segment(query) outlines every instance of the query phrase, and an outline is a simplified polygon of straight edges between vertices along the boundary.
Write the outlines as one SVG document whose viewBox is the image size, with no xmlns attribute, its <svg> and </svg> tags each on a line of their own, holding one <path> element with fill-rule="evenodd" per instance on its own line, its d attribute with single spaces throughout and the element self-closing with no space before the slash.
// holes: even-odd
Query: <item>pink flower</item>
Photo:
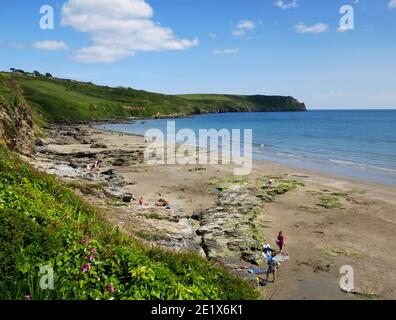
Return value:
<svg viewBox="0 0 396 320">
<path fill-rule="evenodd" d="M 87 264 L 83 267 L 82 272 L 85 273 L 89 272 L 91 268 L 91 264 L 89 263 Z"/>
<path fill-rule="evenodd" d="M 105 288 L 105 290 L 112 294 L 116 293 L 115 292 L 115 288 L 112 284 L 108 284 Z"/>
<path fill-rule="evenodd" d="M 90 252 L 91 255 L 95 254 L 97 252 L 96 248 L 91 248 L 89 252 Z"/>
<path fill-rule="evenodd" d="M 92 253 L 89 257 L 89 259 L 91 262 L 94 261 L 94 256 Z"/>
<path fill-rule="evenodd" d="M 83 244 L 88 245 L 90 241 L 89 237 L 87 236 L 85 236 L 84 239 L 81 240 L 81 244 Z"/>
</svg>

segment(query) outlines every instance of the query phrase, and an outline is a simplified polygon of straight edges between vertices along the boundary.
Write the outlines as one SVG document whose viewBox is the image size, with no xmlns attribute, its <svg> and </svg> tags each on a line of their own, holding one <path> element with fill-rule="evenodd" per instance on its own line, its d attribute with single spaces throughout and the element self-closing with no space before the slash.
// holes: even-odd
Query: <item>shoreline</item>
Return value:
<svg viewBox="0 0 396 320">
<path fill-rule="evenodd" d="M 260 288 L 266 299 L 353 299 L 364 297 L 391 299 L 395 297 L 396 278 L 393 274 L 396 263 L 393 253 L 396 248 L 393 242 L 396 219 L 395 187 L 341 177 L 268 162 L 254 161 L 252 174 L 245 179 L 237 180 L 232 174 L 232 166 L 168 165 L 151 167 L 140 160 L 139 154 L 146 146 L 142 137 L 130 134 L 122 136 L 118 133 L 96 129 L 86 126 L 54 128 L 52 136 L 40 146 L 36 157 L 29 160 L 36 168 L 56 175 L 73 186 L 77 194 L 104 211 L 106 219 L 130 236 L 138 238 L 148 244 L 178 251 L 193 251 L 226 265 L 234 272 L 254 282 L 254 278 L 241 268 L 260 258 L 259 251 L 264 242 L 275 246 L 273 239 L 281 229 L 286 233 L 286 249 L 292 258 L 281 266 L 278 283 Z M 356 294 L 345 294 L 339 288 L 339 268 L 344 265 L 353 265 L 356 275 Z M 262 191 L 262 185 L 270 176 L 276 180 L 276 193 L 269 199 Z M 103 163 L 100 172 L 92 174 L 83 167 L 99 158 Z M 171 203 L 171 210 L 159 209 L 153 205 L 160 197 Z M 146 210 L 141 208 L 135 203 L 142 196 L 152 205 Z M 93 145 L 103 143 L 107 148 L 97 148 Z M 378 260 L 380 265 L 371 263 Z"/>
<path fill-rule="evenodd" d="M 353 169 L 351 174 L 342 174 L 340 171 L 348 170 L 348 168 L 334 166 L 332 167 L 328 166 L 327 169 L 325 164 L 316 164 L 313 162 L 307 162 L 307 164 L 296 164 L 297 160 L 294 160 L 295 164 L 293 163 L 285 163 L 290 162 L 294 161 L 280 158 L 278 160 L 274 159 L 258 159 L 253 156 L 253 165 L 255 164 L 266 163 L 276 165 L 283 166 L 291 170 L 301 170 L 309 172 L 313 172 L 315 174 L 320 174 L 324 176 L 337 178 L 338 179 L 349 181 L 353 181 L 357 183 L 362 183 L 378 185 L 385 186 L 389 186 L 396 187 L 396 182 L 387 182 L 380 178 L 381 177 L 371 179 L 366 176 L 358 176 L 359 169 Z M 122 123 L 104 123 L 102 124 L 91 124 L 88 126 L 92 129 L 107 132 L 121 133 L 127 135 L 138 137 L 144 137 L 144 135 L 142 134 L 113 130 L 109 129 L 97 128 L 99 126 L 107 124 L 111 125 L 124 124 Z M 147 119 L 141 121 L 153 120 L 155 119 Z M 322 169 L 318 169 L 317 166 L 322 167 Z M 127 125 L 130 122 L 126 122 Z"/>
</svg>

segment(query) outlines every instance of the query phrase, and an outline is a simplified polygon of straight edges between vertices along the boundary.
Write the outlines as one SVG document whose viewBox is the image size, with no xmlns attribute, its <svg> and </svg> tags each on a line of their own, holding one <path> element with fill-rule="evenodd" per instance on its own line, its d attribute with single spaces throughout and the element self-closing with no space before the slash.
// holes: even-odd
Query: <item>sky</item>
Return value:
<svg viewBox="0 0 396 320">
<path fill-rule="evenodd" d="M 290 95 L 306 103 L 308 109 L 396 108 L 396 0 L 184 0 L 0 0 L 0 70 L 7 70 L 12 67 L 29 71 L 51 72 L 54 76 L 112 86 L 122 86 L 168 94 L 203 93 Z M 53 29 L 49 14 L 53 11 Z"/>
</svg>

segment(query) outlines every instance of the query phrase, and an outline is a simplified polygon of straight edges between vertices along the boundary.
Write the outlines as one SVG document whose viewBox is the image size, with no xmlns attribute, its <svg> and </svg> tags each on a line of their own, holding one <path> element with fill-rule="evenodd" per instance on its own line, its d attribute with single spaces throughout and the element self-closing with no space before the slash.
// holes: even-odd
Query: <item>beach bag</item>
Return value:
<svg viewBox="0 0 396 320">
<path fill-rule="evenodd" d="M 267 285 L 267 281 L 263 279 L 262 278 L 259 282 L 259 285 L 262 286 L 266 286 Z"/>
</svg>

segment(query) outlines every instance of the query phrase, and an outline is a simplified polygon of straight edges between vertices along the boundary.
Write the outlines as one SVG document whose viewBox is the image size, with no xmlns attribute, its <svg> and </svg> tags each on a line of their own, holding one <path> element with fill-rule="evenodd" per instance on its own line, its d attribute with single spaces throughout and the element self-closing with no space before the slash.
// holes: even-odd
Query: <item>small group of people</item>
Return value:
<svg viewBox="0 0 396 320">
<path fill-rule="evenodd" d="M 87 170 L 93 172 L 99 171 L 101 166 L 101 161 L 97 160 L 94 164 L 88 164 L 87 166 Z"/>
<path fill-rule="evenodd" d="M 270 275 L 274 276 L 273 277 L 273 283 L 275 283 L 277 274 L 277 271 L 280 265 L 278 258 L 277 260 L 278 253 L 277 251 L 271 248 L 270 244 L 267 244 L 263 246 L 263 255 L 267 262 L 268 266 L 268 268 L 266 274 L 266 278 L 265 280 L 259 277 L 258 278 L 260 284 L 263 283 L 268 283 Z M 280 231 L 275 241 L 279 248 L 279 254 L 282 254 L 283 249 L 285 245 L 285 239 L 284 235 L 282 231 Z"/>
<path fill-rule="evenodd" d="M 163 199 L 159 199 L 155 204 L 156 207 L 162 208 L 171 209 L 169 202 Z M 149 204 L 142 196 L 139 200 L 138 204 L 143 208 L 145 209 L 149 208 Z"/>
</svg>

